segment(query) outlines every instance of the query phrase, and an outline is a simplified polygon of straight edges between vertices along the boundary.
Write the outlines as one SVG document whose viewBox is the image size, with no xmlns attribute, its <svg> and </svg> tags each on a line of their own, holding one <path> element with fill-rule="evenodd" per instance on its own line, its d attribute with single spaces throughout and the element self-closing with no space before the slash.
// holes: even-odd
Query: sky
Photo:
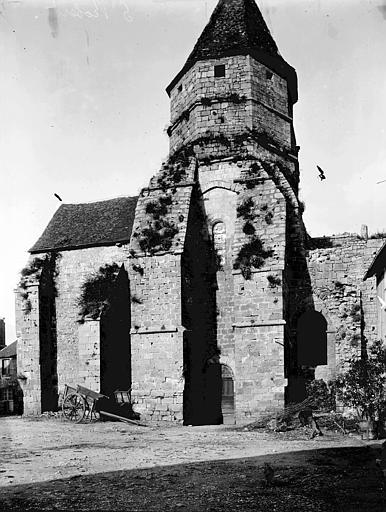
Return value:
<svg viewBox="0 0 386 512">
<path fill-rule="evenodd" d="M 20 273 L 28 258 L 28 250 L 39 237 L 60 204 L 53 194 L 58 193 L 65 203 L 79 203 L 137 194 L 159 168 L 168 151 L 168 138 L 165 132 L 169 119 L 169 101 L 165 89 L 184 64 L 218 0 L 0 0 L 0 294 L 0 317 L 5 317 L 8 344 L 15 340 L 14 292 Z M 283 57 L 298 71 L 299 100 L 294 109 L 295 130 L 300 151 L 301 197 L 306 205 L 304 219 L 311 237 L 359 231 L 362 224 L 367 224 L 371 233 L 386 230 L 386 180 L 386 152 L 385 136 L 386 92 L 386 0 L 256 0 Z M 327 178 L 321 182 L 315 165 L 322 166 Z"/>
</svg>

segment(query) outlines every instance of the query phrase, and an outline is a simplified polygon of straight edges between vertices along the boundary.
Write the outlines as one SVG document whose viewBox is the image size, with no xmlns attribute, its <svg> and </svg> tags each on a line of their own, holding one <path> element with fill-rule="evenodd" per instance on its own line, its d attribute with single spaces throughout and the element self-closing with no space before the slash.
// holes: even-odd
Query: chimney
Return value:
<svg viewBox="0 0 386 512">
<path fill-rule="evenodd" d="M 361 238 L 367 241 L 368 239 L 368 226 L 366 225 L 362 225 L 361 228 Z"/>
</svg>

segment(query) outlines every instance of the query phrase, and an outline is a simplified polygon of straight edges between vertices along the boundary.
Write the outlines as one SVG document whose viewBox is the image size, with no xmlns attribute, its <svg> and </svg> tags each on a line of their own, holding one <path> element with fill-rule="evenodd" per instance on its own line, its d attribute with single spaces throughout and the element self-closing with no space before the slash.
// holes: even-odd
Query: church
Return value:
<svg viewBox="0 0 386 512">
<path fill-rule="evenodd" d="M 166 88 L 171 104 L 171 117 L 167 132 L 170 140 L 169 156 L 139 195 L 92 203 L 61 205 L 32 249 L 16 294 L 18 358 L 25 414 L 35 414 L 56 409 L 65 384 L 83 386 L 110 396 L 116 390 L 130 390 L 134 410 L 142 419 L 174 421 L 188 425 L 250 422 L 266 412 L 281 410 L 286 404 L 304 399 L 306 381 L 314 378 L 330 381 L 366 343 L 386 337 L 385 311 L 376 294 L 385 294 L 385 272 L 376 270 L 385 239 L 369 237 L 365 226 L 360 233 L 310 238 L 302 221 L 304 206 L 299 199 L 299 151 L 293 125 L 293 107 L 298 99 L 296 70 L 282 58 L 255 0 L 220 0 L 182 69 Z"/>
</svg>

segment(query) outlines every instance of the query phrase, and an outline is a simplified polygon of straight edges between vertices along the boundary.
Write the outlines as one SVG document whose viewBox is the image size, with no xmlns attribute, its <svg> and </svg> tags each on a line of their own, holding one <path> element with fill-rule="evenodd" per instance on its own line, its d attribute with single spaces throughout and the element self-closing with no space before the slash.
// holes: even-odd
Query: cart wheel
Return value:
<svg viewBox="0 0 386 512">
<path fill-rule="evenodd" d="M 86 403 L 83 397 L 76 393 L 72 393 L 65 398 L 62 408 L 64 416 L 68 419 L 77 423 L 81 422 L 85 414 L 86 407 Z"/>
</svg>

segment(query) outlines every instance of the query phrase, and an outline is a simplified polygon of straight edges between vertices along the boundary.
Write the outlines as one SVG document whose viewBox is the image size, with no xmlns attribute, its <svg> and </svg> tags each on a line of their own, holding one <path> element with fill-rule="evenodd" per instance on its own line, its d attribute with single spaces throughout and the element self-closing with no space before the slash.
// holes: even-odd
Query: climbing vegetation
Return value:
<svg viewBox="0 0 386 512">
<path fill-rule="evenodd" d="M 268 275 L 267 278 L 269 284 L 269 288 L 275 288 L 281 285 L 282 282 L 280 278 L 276 275 Z"/>
<path fill-rule="evenodd" d="M 29 297 L 28 286 L 30 279 L 33 278 L 39 277 L 44 268 L 47 268 L 51 277 L 52 295 L 57 297 L 57 290 L 55 284 L 55 278 L 57 277 L 58 273 L 56 266 L 56 262 L 60 255 L 60 254 L 56 252 L 46 253 L 43 257 L 36 257 L 27 265 L 21 271 L 21 276 L 18 285 L 23 302 L 23 309 L 26 314 L 30 313 L 32 309 L 32 305 Z"/>
<path fill-rule="evenodd" d="M 148 202 L 145 208 L 146 214 L 150 216 L 151 220 L 148 221 L 148 225 L 140 230 L 140 231 L 133 234 L 138 240 L 138 244 L 142 251 L 151 254 L 161 251 L 167 251 L 172 247 L 173 239 L 179 231 L 178 227 L 166 217 L 170 212 L 170 208 L 173 202 L 171 195 L 165 194 L 153 201 Z"/>
<path fill-rule="evenodd" d="M 109 307 L 111 298 L 115 285 L 116 279 L 120 270 L 120 266 L 115 263 L 111 264 L 107 264 L 99 268 L 98 272 L 91 274 L 81 287 L 81 293 L 78 300 L 79 314 L 79 323 L 83 323 L 86 317 L 90 317 L 94 320 L 98 319 L 103 311 L 104 311 Z"/>
<path fill-rule="evenodd" d="M 258 269 L 264 265 L 265 260 L 273 255 L 273 251 L 265 249 L 262 242 L 258 236 L 252 236 L 250 240 L 243 245 L 240 250 L 234 263 L 233 268 L 237 270 L 240 269 L 243 276 L 247 281 L 251 278 L 252 270 L 253 268 Z"/>
</svg>

